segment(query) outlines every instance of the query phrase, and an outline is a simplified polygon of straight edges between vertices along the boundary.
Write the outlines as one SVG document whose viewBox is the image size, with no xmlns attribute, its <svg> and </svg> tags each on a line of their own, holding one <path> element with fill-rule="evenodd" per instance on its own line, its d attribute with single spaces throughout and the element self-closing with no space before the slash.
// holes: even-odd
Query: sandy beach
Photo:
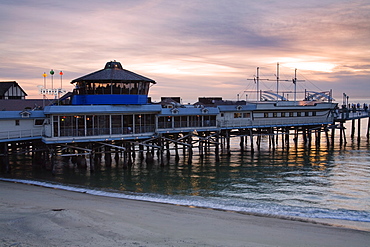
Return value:
<svg viewBox="0 0 370 247">
<path fill-rule="evenodd" d="M 122 199 L 110 198 L 16 183 L 0 182 L 0 246 L 256 246 L 260 247 L 267 246 L 369 246 L 370 240 L 370 232 L 312 223 L 249 215 L 239 213 L 138 201 Z"/>
</svg>

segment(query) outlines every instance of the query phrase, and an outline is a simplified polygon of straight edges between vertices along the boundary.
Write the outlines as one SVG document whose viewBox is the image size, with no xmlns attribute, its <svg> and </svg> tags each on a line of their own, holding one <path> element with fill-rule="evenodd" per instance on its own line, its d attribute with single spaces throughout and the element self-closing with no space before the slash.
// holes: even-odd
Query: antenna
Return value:
<svg viewBox="0 0 370 247">
<path fill-rule="evenodd" d="M 256 77 L 255 77 L 252 79 L 246 79 L 249 80 L 254 80 L 254 81 L 256 84 L 256 100 L 259 101 L 261 100 L 261 97 L 259 87 L 259 81 L 262 80 L 269 80 L 267 79 L 260 79 L 259 76 L 259 67 L 257 67 L 257 73 Z"/>
<path fill-rule="evenodd" d="M 297 80 L 297 67 L 295 70 L 295 75 L 293 79 L 292 79 L 294 86 L 294 102 L 296 105 L 296 85 L 297 81 L 302 82 L 300 81 L 305 81 L 303 80 Z"/>
<path fill-rule="evenodd" d="M 276 76 L 276 80 L 272 80 L 270 81 L 275 81 L 277 82 L 276 87 L 276 95 L 277 95 L 276 99 L 278 102 L 279 96 L 279 82 L 282 81 L 289 81 L 287 80 L 280 80 L 279 75 L 279 61 L 277 64 L 277 74 L 274 76 Z"/>
</svg>

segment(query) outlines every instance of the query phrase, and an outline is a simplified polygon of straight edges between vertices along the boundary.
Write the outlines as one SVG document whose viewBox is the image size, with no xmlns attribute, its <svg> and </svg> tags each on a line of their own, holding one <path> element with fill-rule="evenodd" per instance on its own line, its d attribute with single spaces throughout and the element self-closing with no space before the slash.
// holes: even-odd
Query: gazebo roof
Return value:
<svg viewBox="0 0 370 247">
<path fill-rule="evenodd" d="M 104 69 L 94 72 L 84 76 L 78 78 L 71 81 L 71 84 L 78 82 L 84 81 L 88 81 L 93 82 L 103 81 L 108 82 L 106 81 L 127 82 L 142 82 L 157 83 L 153 80 L 148 78 L 127 70 L 122 68 L 122 67 L 121 63 L 114 60 L 114 61 L 107 62 Z"/>
</svg>

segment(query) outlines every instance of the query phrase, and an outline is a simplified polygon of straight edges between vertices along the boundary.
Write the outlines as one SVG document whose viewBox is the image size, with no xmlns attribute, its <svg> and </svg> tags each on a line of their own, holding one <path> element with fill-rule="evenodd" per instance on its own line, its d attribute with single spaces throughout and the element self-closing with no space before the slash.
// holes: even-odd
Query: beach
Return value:
<svg viewBox="0 0 370 247">
<path fill-rule="evenodd" d="M 370 232 L 316 223 L 243 214 L 235 212 L 181 206 L 115 198 L 111 198 L 23 184 L 7 182 L 0 182 L 0 246 L 259 246 L 363 246 L 367 246 L 370 242 Z"/>
</svg>

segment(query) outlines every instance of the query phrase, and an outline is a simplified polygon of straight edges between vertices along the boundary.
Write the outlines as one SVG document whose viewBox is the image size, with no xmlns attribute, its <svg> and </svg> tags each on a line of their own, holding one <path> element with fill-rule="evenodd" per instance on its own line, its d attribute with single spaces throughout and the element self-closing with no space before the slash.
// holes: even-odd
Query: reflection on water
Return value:
<svg viewBox="0 0 370 247">
<path fill-rule="evenodd" d="M 313 144 L 309 147 L 300 144 L 296 147 L 292 144 L 287 151 L 278 145 L 274 152 L 268 148 L 266 139 L 262 143 L 261 150 L 252 155 L 248 150 L 243 153 L 239 151 L 239 140 L 233 139 L 231 156 L 222 155 L 219 162 L 215 162 L 213 150 L 209 150 L 209 154 L 202 159 L 195 150 L 192 165 L 188 164 L 186 156 L 180 156 L 180 162 L 175 162 L 173 155 L 165 166 L 161 167 L 156 163 L 149 165 L 136 159 L 132 169 L 123 169 L 122 165 L 113 163 L 112 167 L 105 167 L 103 163 L 93 174 L 86 170 L 79 170 L 70 163 L 59 160 L 59 165 L 54 177 L 50 172 L 30 165 L 31 160 L 19 160 L 12 165 L 13 169 L 10 174 L 2 174 L 3 177 L 18 178 L 50 182 L 114 192 L 137 194 L 150 197 L 176 199 L 178 203 L 184 202 L 196 205 L 243 211 L 282 215 L 344 219 L 370 222 L 370 150 L 368 141 L 364 139 L 360 142 L 350 140 L 346 147 L 336 146 L 332 148 L 327 146 L 325 140 L 321 140 L 321 145 L 319 149 Z"/>
</svg>

